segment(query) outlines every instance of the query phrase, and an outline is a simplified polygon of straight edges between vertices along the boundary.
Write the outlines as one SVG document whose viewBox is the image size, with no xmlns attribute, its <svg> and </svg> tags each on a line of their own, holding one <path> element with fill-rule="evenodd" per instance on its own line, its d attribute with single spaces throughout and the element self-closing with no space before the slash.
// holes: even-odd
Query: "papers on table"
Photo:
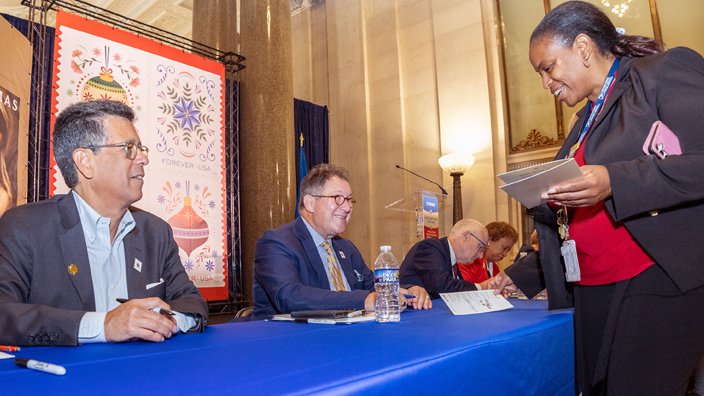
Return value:
<svg viewBox="0 0 704 396">
<path fill-rule="evenodd" d="M 275 315 L 269 320 L 276 321 L 287 321 L 299 323 L 322 324 L 349 324 L 376 321 L 375 312 L 368 312 L 363 315 L 345 318 L 328 319 L 316 318 L 292 318 L 290 314 L 281 314 Z"/>
<path fill-rule="evenodd" d="M 508 184 L 499 187 L 529 209 L 547 201 L 541 200 L 541 195 L 547 191 L 551 186 L 570 180 L 582 178 L 583 175 L 573 157 L 569 159 L 558 160 L 521 169 L 497 175 L 503 181 Z"/>
<path fill-rule="evenodd" d="M 0 360 L 4 359 L 8 359 L 16 357 L 15 356 L 4 352 L 0 352 Z"/>
<path fill-rule="evenodd" d="M 440 295 L 454 315 L 461 315 L 483 313 L 508 309 L 514 307 L 502 295 L 495 295 L 493 290 L 478 290 L 476 291 L 470 291 L 450 293 L 441 293 Z"/>
</svg>

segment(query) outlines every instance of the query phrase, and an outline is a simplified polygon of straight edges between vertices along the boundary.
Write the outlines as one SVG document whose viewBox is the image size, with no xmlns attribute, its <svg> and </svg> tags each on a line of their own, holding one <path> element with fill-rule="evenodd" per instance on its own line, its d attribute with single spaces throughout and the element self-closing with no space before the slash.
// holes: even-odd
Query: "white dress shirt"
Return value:
<svg viewBox="0 0 704 396">
<path fill-rule="evenodd" d="M 107 313 L 118 306 L 117 298 L 128 298 L 124 245 L 123 239 L 136 225 L 129 209 L 123 216 L 118 227 L 114 240 L 110 242 L 110 231 L 109 227 L 111 219 L 102 217 L 76 193 L 72 190 L 77 207 L 85 239 L 89 260 L 95 300 L 96 312 L 86 312 L 80 322 L 79 331 L 79 343 L 106 342 L 104 328 L 104 324 Z M 196 325 L 195 319 L 189 315 L 176 312 L 175 317 L 179 330 L 184 332 Z"/>
<path fill-rule="evenodd" d="M 312 237 L 326 272 L 329 282 L 331 291 L 335 291 L 334 283 L 330 271 L 329 267 L 327 264 L 327 258 L 328 254 L 324 247 L 320 246 L 326 241 L 303 217 L 302 219 Z M 334 249 L 331 239 L 326 240 L 329 242 L 338 262 L 338 266 L 344 283 L 345 291 L 350 291 L 352 290 L 345 275 L 340 263 L 340 259 Z"/>
</svg>

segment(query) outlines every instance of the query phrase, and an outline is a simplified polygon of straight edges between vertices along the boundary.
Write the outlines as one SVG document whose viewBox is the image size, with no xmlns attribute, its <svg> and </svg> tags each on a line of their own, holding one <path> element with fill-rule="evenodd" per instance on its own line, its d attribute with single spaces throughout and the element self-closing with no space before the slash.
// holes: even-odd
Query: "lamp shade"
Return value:
<svg viewBox="0 0 704 396">
<path fill-rule="evenodd" d="M 466 172 L 471 168 L 475 161 L 475 157 L 470 154 L 461 154 L 452 154 L 444 155 L 438 160 L 439 164 L 444 171 L 451 174 L 454 173 L 462 173 Z"/>
</svg>

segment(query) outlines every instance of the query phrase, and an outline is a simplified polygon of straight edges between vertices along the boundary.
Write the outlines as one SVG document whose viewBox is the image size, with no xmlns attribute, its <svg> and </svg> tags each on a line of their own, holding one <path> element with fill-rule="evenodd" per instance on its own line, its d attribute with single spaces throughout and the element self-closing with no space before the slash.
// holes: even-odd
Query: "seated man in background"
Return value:
<svg viewBox="0 0 704 396">
<path fill-rule="evenodd" d="M 119 342 L 139 339 L 160 342 L 178 332 L 201 332 L 208 322 L 207 304 L 184 270 L 170 226 L 158 217 L 130 206 L 142 197 L 144 168 L 148 163 L 147 148 L 142 145 L 133 124 L 134 114 L 131 108 L 119 102 L 102 100 L 77 103 L 64 109 L 56 118 L 53 136 L 54 156 L 70 192 L 47 200 L 11 208 L 0 219 L 0 344 L 29 346 L 66 345 L 94 342 Z M 175 316 L 159 314 L 159 309 L 174 310 Z M 117 298 L 130 300 L 119 305 Z"/>
<path fill-rule="evenodd" d="M 537 230 L 534 230 L 531 236 L 530 244 L 525 244 L 520 248 L 517 256 L 514 260 L 514 262 L 530 254 L 531 253 L 539 251 L 539 242 L 537 234 Z"/>
<path fill-rule="evenodd" d="M 518 233 L 511 225 L 505 222 L 493 222 L 486 225 L 489 236 L 486 249 L 483 256 L 469 264 L 465 264 L 458 262 L 459 268 L 465 281 L 476 283 L 481 283 L 494 276 L 500 272 L 496 263 L 503 260 L 518 239 Z"/>
<path fill-rule="evenodd" d="M 253 294 L 254 306 L 252 316 L 253 320 L 263 319 L 270 315 L 307 310 L 352 309 L 374 311 L 376 299 L 373 273 L 367 266 L 357 248 L 349 241 L 338 236 L 346 229 L 355 203 L 345 170 L 330 164 L 322 164 L 313 168 L 302 180 L 299 206 L 300 218 L 276 229 L 266 231 L 258 241 L 255 250 Z M 403 308 L 407 304 L 403 294 L 411 294 L 417 297 L 409 300 L 414 309 L 428 309 L 433 306 L 423 287 L 415 286 L 407 290 L 401 289 L 400 300 Z"/>
<path fill-rule="evenodd" d="M 423 285 L 432 298 L 439 298 L 439 293 L 444 293 L 487 289 L 489 279 L 479 284 L 472 283 L 464 280 L 457 264 L 458 261 L 472 262 L 484 252 L 488 238 L 488 233 L 485 227 L 475 220 L 465 219 L 459 221 L 452 229 L 449 237 L 424 239 L 415 244 L 410 250 L 403 261 L 400 271 L 400 280 L 401 284 Z M 510 294 L 507 290 L 506 295 Z"/>
</svg>

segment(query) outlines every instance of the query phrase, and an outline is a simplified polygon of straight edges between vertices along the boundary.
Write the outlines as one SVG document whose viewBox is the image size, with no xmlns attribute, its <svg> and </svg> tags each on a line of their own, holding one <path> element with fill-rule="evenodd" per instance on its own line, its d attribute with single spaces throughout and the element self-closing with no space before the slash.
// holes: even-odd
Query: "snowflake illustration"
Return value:
<svg viewBox="0 0 704 396">
<path fill-rule="evenodd" d="M 66 92 L 67 95 L 69 96 L 73 96 L 73 91 L 72 89 L 68 89 Z"/>
<path fill-rule="evenodd" d="M 194 187 L 195 192 L 196 191 L 199 191 L 200 189 L 200 187 L 197 183 Z"/>
<path fill-rule="evenodd" d="M 181 104 L 176 104 L 173 106 L 177 109 L 177 113 L 174 116 L 174 118 L 181 121 L 180 126 L 183 130 L 187 125 L 189 130 L 193 130 L 195 125 L 199 124 L 197 117 L 201 112 L 197 109 L 194 108 L 193 101 L 187 101 L 183 98 L 181 98 Z"/>
<path fill-rule="evenodd" d="M 215 203 L 213 200 L 210 200 L 208 204 L 208 205 L 210 209 L 214 209 L 216 204 Z"/>
<path fill-rule="evenodd" d="M 143 111 L 142 110 L 142 109 L 141 105 L 137 105 L 135 109 L 139 112 Z"/>
<path fill-rule="evenodd" d="M 214 250 L 215 251 L 212 251 L 211 255 L 213 258 L 217 258 L 218 256 L 218 252 Z"/>
<path fill-rule="evenodd" d="M 113 56 L 113 60 L 116 62 L 121 62 L 122 60 L 121 56 L 119 54 L 115 53 Z"/>
<path fill-rule="evenodd" d="M 181 187 L 181 183 L 179 182 L 177 182 L 174 184 L 175 188 L 180 189 Z"/>
<path fill-rule="evenodd" d="M 157 198 L 157 200 L 159 204 L 163 204 L 165 201 L 165 197 L 163 195 L 159 195 Z"/>
<path fill-rule="evenodd" d="M 100 100 L 110 100 L 111 98 L 111 96 L 106 93 L 105 94 L 101 94 L 100 96 Z"/>
<path fill-rule="evenodd" d="M 214 262 L 210 260 L 208 260 L 205 265 L 207 270 L 209 271 L 213 271 L 214 267 Z"/>
<path fill-rule="evenodd" d="M 70 82 L 70 84 L 75 84 L 75 80 L 71 79 Z"/>
<path fill-rule="evenodd" d="M 139 100 L 139 96 L 137 96 L 139 95 L 135 96 L 135 100 Z"/>
<path fill-rule="evenodd" d="M 102 54 L 102 50 L 96 47 L 92 49 L 92 51 L 95 56 L 101 56 Z"/>
<path fill-rule="evenodd" d="M 93 95 L 91 93 L 87 92 L 85 92 L 84 95 L 84 101 L 89 101 L 93 100 Z"/>
<path fill-rule="evenodd" d="M 190 260 L 186 260 L 183 264 L 185 269 L 188 271 L 191 271 L 193 268 L 193 262 Z"/>
</svg>

